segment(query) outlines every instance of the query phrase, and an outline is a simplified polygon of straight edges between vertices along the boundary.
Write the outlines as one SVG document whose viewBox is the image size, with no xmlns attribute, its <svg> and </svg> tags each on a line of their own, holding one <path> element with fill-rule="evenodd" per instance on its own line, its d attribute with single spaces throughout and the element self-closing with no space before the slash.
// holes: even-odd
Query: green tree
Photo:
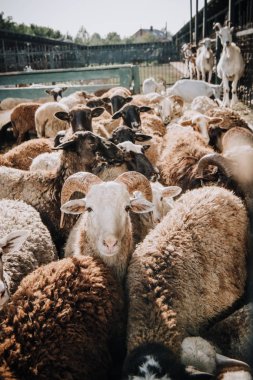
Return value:
<svg viewBox="0 0 253 380">
<path fill-rule="evenodd" d="M 99 33 L 94 33 L 90 36 L 89 43 L 91 45 L 101 45 L 103 44 L 103 40 L 100 35 Z"/>
<path fill-rule="evenodd" d="M 75 43 L 82 44 L 88 44 L 89 42 L 89 34 L 85 27 L 83 26 L 81 26 L 74 40 Z"/>
<path fill-rule="evenodd" d="M 105 39 L 105 44 L 114 44 L 121 43 L 121 39 L 119 34 L 115 32 L 111 32 L 109 33 L 108 33 Z"/>
</svg>

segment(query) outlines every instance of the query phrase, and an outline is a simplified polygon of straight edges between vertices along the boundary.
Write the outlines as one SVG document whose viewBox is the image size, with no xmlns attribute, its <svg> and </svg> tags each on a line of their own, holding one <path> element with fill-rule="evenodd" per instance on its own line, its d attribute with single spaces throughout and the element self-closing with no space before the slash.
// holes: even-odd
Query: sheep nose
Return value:
<svg viewBox="0 0 253 380">
<path fill-rule="evenodd" d="M 229 46 L 230 45 L 230 41 L 226 41 L 226 45 Z"/>
<path fill-rule="evenodd" d="M 113 248 L 115 248 L 118 243 L 118 240 L 114 238 L 108 238 L 104 240 L 103 241 L 103 245 L 107 248 L 108 248 L 109 251 L 113 250 Z"/>
</svg>

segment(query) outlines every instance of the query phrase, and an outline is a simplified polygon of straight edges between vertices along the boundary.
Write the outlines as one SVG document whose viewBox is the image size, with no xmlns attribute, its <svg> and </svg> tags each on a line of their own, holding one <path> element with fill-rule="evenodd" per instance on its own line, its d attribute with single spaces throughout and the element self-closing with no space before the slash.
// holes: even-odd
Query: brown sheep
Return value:
<svg viewBox="0 0 253 380">
<path fill-rule="evenodd" d="M 232 309 L 234 305 L 244 294 L 247 274 L 246 265 L 246 250 L 248 221 L 246 211 L 241 200 L 231 192 L 225 189 L 213 186 L 186 192 L 175 205 L 175 206 L 138 246 L 133 254 L 128 268 L 127 283 L 129 309 L 127 335 L 127 344 L 129 353 L 136 348 L 149 343 L 160 343 L 179 356 L 183 339 L 190 335 L 197 335 L 202 331 L 206 329 L 226 312 Z"/>
<path fill-rule="evenodd" d="M 47 265 L 36 270 L 24 279 L 6 307 L 2 316 L 0 346 L 0 379 L 7 379 L 11 372 L 14 378 L 25 380 L 31 379 L 50 380 L 66 379 L 71 380 L 105 380 L 112 372 L 113 361 L 117 362 L 123 358 L 114 357 L 114 353 L 119 356 L 118 351 L 122 351 L 124 344 L 121 340 L 124 335 L 124 320 L 122 291 L 116 280 L 102 261 L 97 258 L 87 257 L 75 257 L 61 260 Z M 119 347 L 115 342 L 122 343 Z"/>
<path fill-rule="evenodd" d="M 0 156 L 0 166 L 6 166 L 15 168 L 23 170 L 28 170 L 34 158 L 43 153 L 48 152 L 52 152 L 53 145 L 53 141 L 49 139 L 43 138 L 38 139 L 33 139 L 25 142 L 13 148 L 6 153 Z"/>
<path fill-rule="evenodd" d="M 40 104 L 38 103 L 22 103 L 18 105 L 12 110 L 10 117 L 13 128 L 13 133 L 14 135 L 17 139 L 17 143 L 19 144 L 25 140 L 28 133 L 29 132 L 36 134 L 35 125 L 35 113 L 38 108 L 39 108 Z"/>
</svg>

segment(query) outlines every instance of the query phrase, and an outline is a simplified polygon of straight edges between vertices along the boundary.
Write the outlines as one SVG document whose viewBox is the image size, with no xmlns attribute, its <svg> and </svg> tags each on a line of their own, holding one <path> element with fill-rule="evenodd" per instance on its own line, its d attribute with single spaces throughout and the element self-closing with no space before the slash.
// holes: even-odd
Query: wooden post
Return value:
<svg viewBox="0 0 253 380">
<path fill-rule="evenodd" d="M 228 20 L 231 21 L 232 25 L 234 25 L 235 18 L 234 15 L 235 4 L 235 0 L 229 0 L 228 5 Z"/>
</svg>

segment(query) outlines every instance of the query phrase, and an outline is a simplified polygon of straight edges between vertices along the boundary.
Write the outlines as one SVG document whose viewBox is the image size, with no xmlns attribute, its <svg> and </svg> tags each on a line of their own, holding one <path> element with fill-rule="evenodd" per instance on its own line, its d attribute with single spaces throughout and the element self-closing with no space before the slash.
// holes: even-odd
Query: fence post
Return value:
<svg viewBox="0 0 253 380">
<path fill-rule="evenodd" d="M 135 65 L 133 66 L 132 67 L 132 72 L 133 88 L 133 93 L 136 94 L 140 93 L 140 81 L 139 66 Z"/>
</svg>

